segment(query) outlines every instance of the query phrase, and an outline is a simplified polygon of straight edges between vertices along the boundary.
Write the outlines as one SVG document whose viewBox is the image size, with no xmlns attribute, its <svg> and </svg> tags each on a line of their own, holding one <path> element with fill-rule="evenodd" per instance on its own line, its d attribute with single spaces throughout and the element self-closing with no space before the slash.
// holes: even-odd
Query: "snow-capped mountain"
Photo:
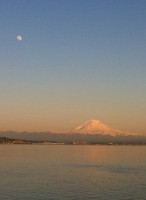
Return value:
<svg viewBox="0 0 146 200">
<path fill-rule="evenodd" d="M 87 134 L 96 134 L 109 135 L 113 136 L 120 135 L 134 135 L 136 134 L 122 132 L 118 130 L 110 128 L 110 127 L 102 123 L 101 121 L 97 120 L 90 120 L 86 121 L 83 125 L 81 125 L 72 130 L 72 133 Z"/>
<path fill-rule="evenodd" d="M 0 131 L 0 137 L 4 137 L 23 140 L 36 141 L 45 141 L 69 144 L 73 144 L 74 142 L 78 144 L 82 143 L 95 144 L 107 144 L 111 143 L 115 144 L 119 143 L 120 144 L 146 144 L 146 135 L 139 135 L 132 133 L 122 132 L 118 130 L 110 128 L 110 127 L 102 123 L 101 121 L 97 120 L 90 120 L 79 126 L 71 131 L 62 133 L 42 132 L 25 132 L 5 131 Z"/>
</svg>

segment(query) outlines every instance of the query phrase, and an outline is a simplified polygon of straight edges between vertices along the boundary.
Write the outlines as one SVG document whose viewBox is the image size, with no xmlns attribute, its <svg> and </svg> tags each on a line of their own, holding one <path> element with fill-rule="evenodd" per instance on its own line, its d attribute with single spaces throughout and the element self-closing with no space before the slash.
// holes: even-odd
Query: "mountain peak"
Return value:
<svg viewBox="0 0 146 200">
<path fill-rule="evenodd" d="M 118 130 L 113 129 L 108 126 L 104 124 L 99 120 L 97 120 L 91 119 L 93 120 L 89 120 L 87 121 L 83 124 L 79 126 L 74 129 L 73 129 L 72 133 L 88 134 L 96 134 L 109 135 L 113 135 L 113 136 L 122 133 Z"/>
</svg>

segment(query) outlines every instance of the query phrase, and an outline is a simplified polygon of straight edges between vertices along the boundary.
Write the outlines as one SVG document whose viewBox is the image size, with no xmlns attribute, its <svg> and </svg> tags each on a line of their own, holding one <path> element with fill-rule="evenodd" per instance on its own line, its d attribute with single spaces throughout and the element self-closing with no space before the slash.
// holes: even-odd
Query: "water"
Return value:
<svg viewBox="0 0 146 200">
<path fill-rule="evenodd" d="M 84 145 L 86 146 L 66 145 L 0 145 L 0 199 L 3 200 L 61 200 L 97 200 L 95 199 L 104 200 L 146 200 L 146 146 L 92 146 Z"/>
</svg>

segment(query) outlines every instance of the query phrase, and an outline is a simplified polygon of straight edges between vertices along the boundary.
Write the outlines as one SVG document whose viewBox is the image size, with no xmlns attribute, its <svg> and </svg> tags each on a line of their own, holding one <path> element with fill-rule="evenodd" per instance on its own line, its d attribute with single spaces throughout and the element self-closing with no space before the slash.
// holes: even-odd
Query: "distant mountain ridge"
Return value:
<svg viewBox="0 0 146 200">
<path fill-rule="evenodd" d="M 100 120 L 88 120 L 88 121 L 72 130 L 67 133 L 62 133 L 42 132 L 24 132 L 4 131 L 0 131 L 0 137 L 5 137 L 24 140 L 35 141 L 42 141 L 56 142 L 68 144 L 80 143 L 95 144 L 142 144 L 146 144 L 146 135 L 137 135 L 133 133 L 127 133 L 119 131 L 120 130 L 113 129 L 99 121 Z"/>
</svg>

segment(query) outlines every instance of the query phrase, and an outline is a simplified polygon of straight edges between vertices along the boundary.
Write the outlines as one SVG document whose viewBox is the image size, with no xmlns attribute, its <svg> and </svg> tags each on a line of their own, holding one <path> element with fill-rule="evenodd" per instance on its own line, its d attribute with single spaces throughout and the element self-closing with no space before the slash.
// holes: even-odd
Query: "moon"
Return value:
<svg viewBox="0 0 146 200">
<path fill-rule="evenodd" d="M 22 40 L 22 36 L 18 35 L 20 36 L 17 36 L 17 40 L 20 41 Z"/>
</svg>

